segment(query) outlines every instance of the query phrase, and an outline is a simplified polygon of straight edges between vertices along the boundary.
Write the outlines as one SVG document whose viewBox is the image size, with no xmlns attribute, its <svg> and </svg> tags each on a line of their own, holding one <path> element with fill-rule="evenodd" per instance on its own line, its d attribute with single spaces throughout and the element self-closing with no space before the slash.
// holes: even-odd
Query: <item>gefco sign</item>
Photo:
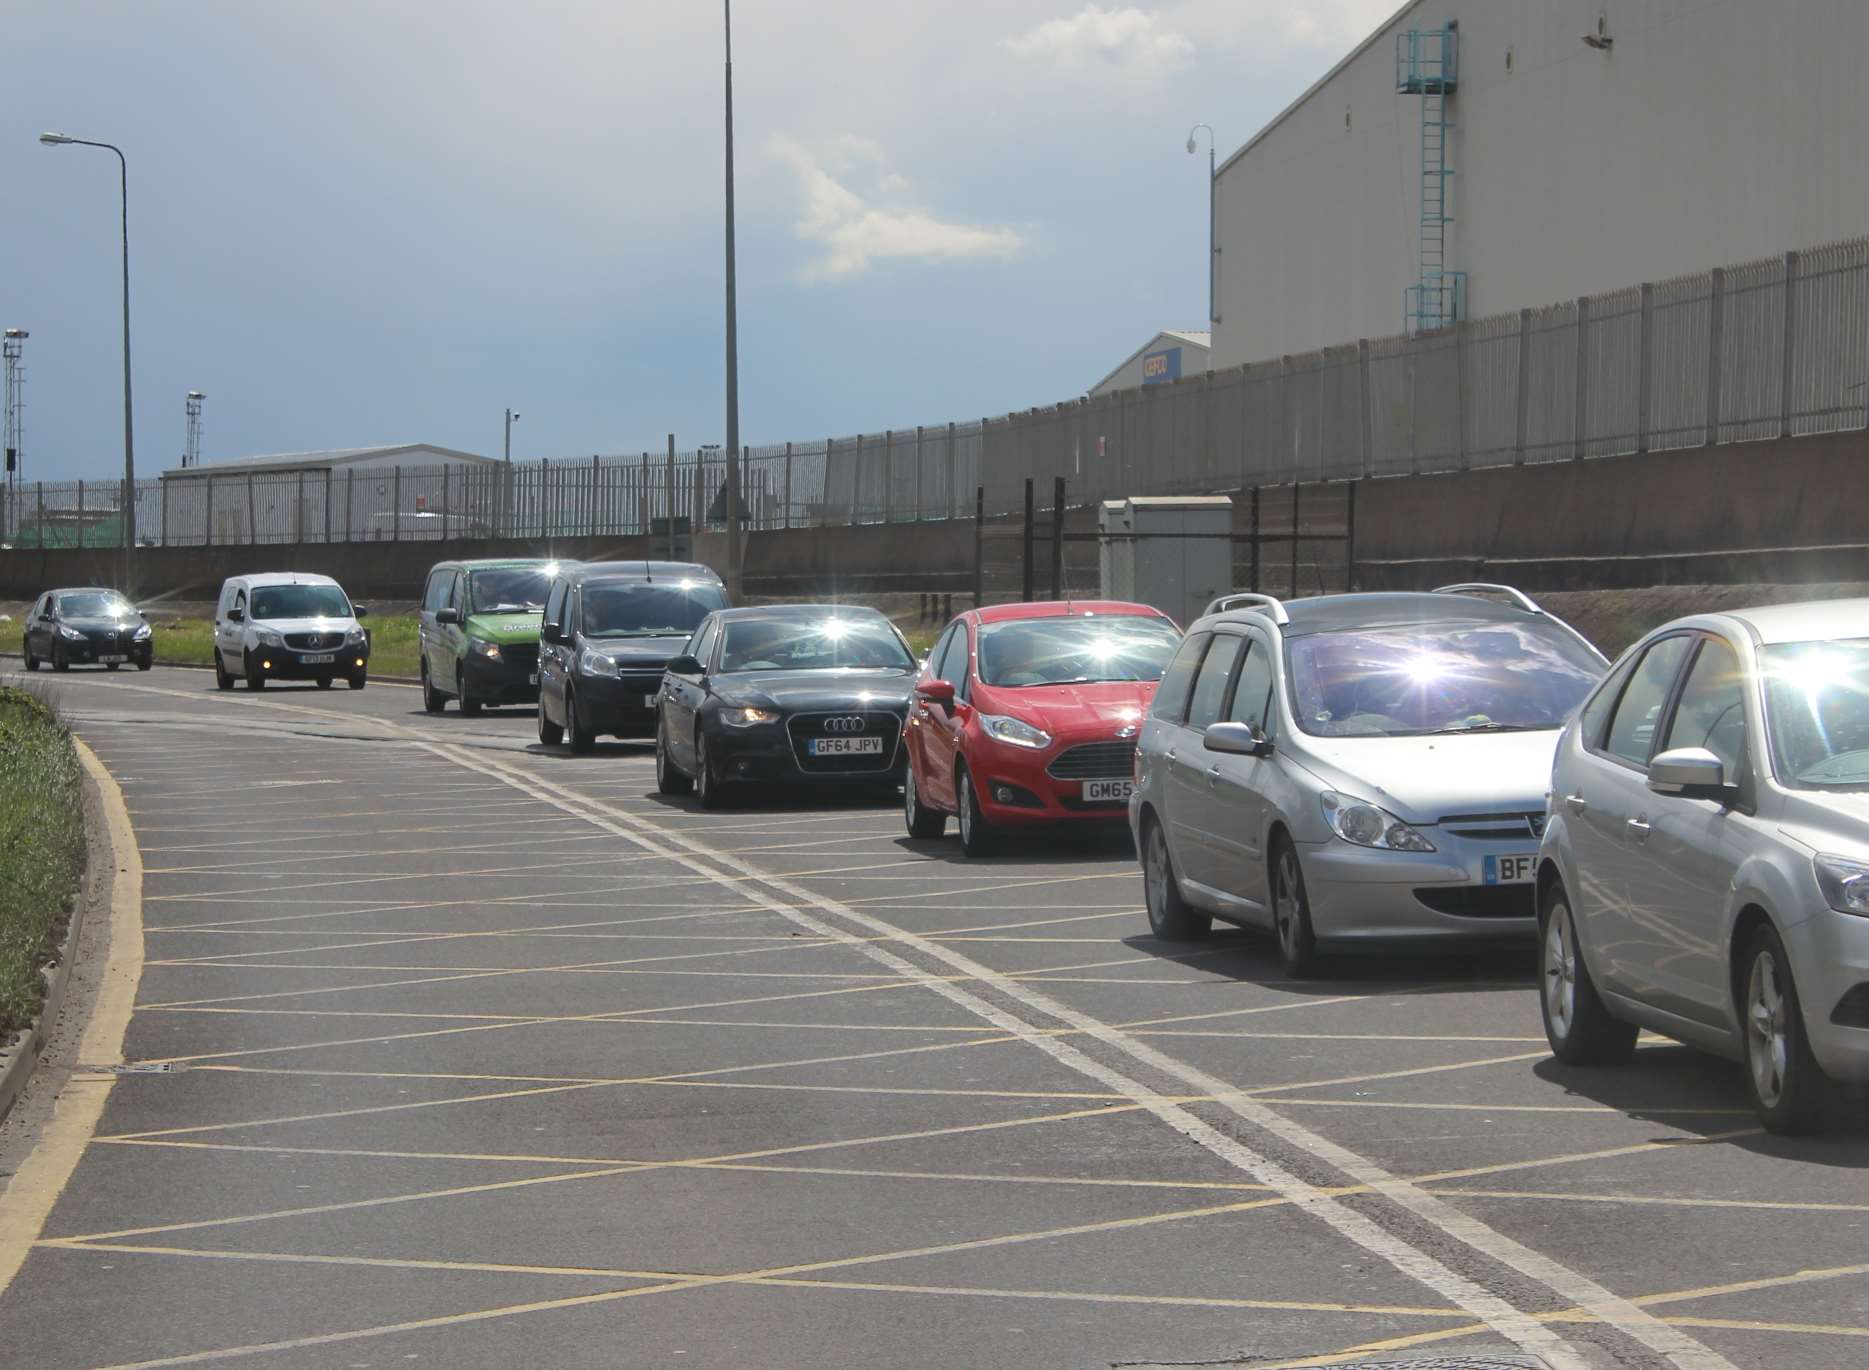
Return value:
<svg viewBox="0 0 1869 1370">
<path fill-rule="evenodd" d="M 1182 348 L 1176 347 L 1145 354 L 1142 360 L 1143 372 L 1142 384 L 1146 386 L 1174 381 L 1182 376 Z"/>
</svg>

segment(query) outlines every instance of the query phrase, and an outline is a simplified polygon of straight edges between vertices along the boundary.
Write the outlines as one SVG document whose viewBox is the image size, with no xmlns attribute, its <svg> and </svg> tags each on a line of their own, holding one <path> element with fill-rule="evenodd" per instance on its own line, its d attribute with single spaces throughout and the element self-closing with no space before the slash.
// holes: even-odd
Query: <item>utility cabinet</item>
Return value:
<svg viewBox="0 0 1869 1370">
<path fill-rule="evenodd" d="M 1185 627 L 1199 617 L 1208 602 L 1232 588 L 1232 500 L 1223 496 L 1178 497 L 1164 496 L 1102 501 L 1098 511 L 1101 587 L 1105 598 L 1145 603 L 1162 611 Z"/>
</svg>

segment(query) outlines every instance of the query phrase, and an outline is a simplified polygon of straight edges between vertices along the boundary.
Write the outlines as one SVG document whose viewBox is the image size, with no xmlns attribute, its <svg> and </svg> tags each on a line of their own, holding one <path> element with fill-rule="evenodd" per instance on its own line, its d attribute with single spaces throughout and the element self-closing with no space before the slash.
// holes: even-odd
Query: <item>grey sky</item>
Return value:
<svg viewBox="0 0 1869 1370">
<path fill-rule="evenodd" d="M 175 0 L 15 0 L 0 23 L 0 323 L 28 328 L 27 478 L 105 477 L 120 468 L 115 161 L 105 152 L 37 145 L 42 128 L 119 143 L 129 155 L 139 466 L 152 473 L 180 454 L 184 390 L 207 391 L 207 457 L 400 440 L 497 452 L 503 407 L 522 409 L 517 454 L 560 456 L 720 439 L 720 7 L 709 0 L 543 0 L 529 6 L 468 0 Z M 1158 327 L 1205 327 L 1205 163 L 1181 149 L 1189 124 L 1212 122 L 1224 157 L 1394 8 L 1390 1 L 1141 0 L 739 0 L 735 15 L 744 435 L 755 443 L 994 413 L 1078 395 Z"/>
</svg>

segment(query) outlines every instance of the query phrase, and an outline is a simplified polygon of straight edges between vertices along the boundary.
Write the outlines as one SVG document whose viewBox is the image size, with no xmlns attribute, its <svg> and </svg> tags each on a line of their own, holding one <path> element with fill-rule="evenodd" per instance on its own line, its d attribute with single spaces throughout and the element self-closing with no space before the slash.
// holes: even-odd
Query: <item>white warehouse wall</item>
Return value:
<svg viewBox="0 0 1869 1370">
<path fill-rule="evenodd" d="M 1459 21 L 1459 91 L 1448 101 L 1450 186 L 1447 266 L 1469 273 L 1465 318 L 1480 318 L 1869 233 L 1869 84 L 1861 74 L 1869 49 L 1869 4 L 1861 0 L 1417 0 L 1226 163 L 1219 172 L 1220 312 L 1211 363 L 1220 368 L 1403 331 L 1403 290 L 1416 279 L 1420 97 L 1395 92 L 1395 33 Z M 1614 48 L 1599 53 L 1580 40 L 1595 31 L 1604 15 Z"/>
</svg>

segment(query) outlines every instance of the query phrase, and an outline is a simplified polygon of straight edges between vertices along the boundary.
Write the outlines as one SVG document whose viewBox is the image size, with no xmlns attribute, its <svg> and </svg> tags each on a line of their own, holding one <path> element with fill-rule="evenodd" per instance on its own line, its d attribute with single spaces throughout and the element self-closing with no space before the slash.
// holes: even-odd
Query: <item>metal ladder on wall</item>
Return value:
<svg viewBox="0 0 1869 1370">
<path fill-rule="evenodd" d="M 1405 325 L 1410 335 L 1456 324 L 1464 311 L 1465 273 L 1447 269 L 1448 183 L 1454 173 L 1448 164 L 1448 130 L 1453 126 L 1447 115 L 1447 100 L 1458 84 L 1458 37 L 1456 25 L 1450 23 L 1434 29 L 1412 29 L 1397 35 L 1396 90 L 1421 97 L 1420 139 L 1420 178 L 1417 282 L 1405 291 Z"/>
</svg>

